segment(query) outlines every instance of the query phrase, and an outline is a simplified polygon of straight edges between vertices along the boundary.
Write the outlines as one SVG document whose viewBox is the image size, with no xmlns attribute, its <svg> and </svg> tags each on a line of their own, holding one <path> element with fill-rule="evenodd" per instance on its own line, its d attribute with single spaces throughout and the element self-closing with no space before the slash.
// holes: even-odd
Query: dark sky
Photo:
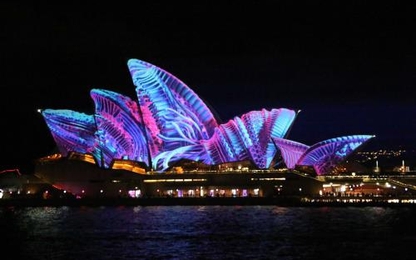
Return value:
<svg viewBox="0 0 416 260">
<path fill-rule="evenodd" d="M 129 58 L 137 58 L 161 67 L 179 78 L 215 109 L 224 122 L 253 110 L 285 107 L 302 110 L 288 138 L 310 145 L 323 140 L 344 135 L 363 134 L 376 134 L 373 145 L 386 146 L 406 145 L 416 148 L 416 105 L 414 92 L 416 75 L 416 38 L 415 34 L 416 6 L 412 1 L 258 1 L 237 1 L 130 1 L 120 4 L 91 3 L 73 4 L 26 4 L 3 1 L 0 5 L 1 39 L 0 43 L 2 136 L 0 170 L 30 165 L 32 161 L 51 152 L 55 145 L 42 117 L 36 112 L 36 108 L 71 109 L 91 114 L 94 108 L 89 92 L 91 88 L 109 89 L 134 98 L 135 92 L 126 63 Z"/>
</svg>

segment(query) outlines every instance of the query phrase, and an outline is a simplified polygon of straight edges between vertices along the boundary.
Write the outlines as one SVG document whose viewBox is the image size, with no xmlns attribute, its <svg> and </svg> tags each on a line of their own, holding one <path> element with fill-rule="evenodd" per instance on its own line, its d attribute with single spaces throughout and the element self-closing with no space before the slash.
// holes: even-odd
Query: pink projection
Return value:
<svg viewBox="0 0 416 260">
<path fill-rule="evenodd" d="M 273 138 L 274 142 L 279 149 L 286 165 L 290 169 L 294 169 L 296 165 L 303 166 L 312 166 L 317 174 L 320 175 L 331 174 L 334 168 L 355 150 L 369 140 L 375 137 L 374 135 L 353 135 L 351 136 L 346 136 L 329 139 L 317 143 L 312 146 L 308 146 L 297 142 L 279 138 Z"/>
<path fill-rule="evenodd" d="M 289 167 L 293 167 L 296 163 L 312 163 L 320 172 L 325 167 L 323 162 L 310 162 L 317 152 L 322 157 L 331 152 L 325 152 L 325 143 L 311 151 L 306 151 L 307 147 L 284 139 L 295 120 L 296 112 L 288 108 L 263 109 L 246 113 L 223 124 L 218 124 L 213 114 L 204 102 L 187 86 L 173 75 L 154 65 L 137 59 L 130 59 L 127 63 L 137 95 L 136 100 L 112 91 L 100 89 L 92 89 L 90 93 L 95 105 L 95 113 L 90 115 L 63 109 L 59 110 L 45 109 L 42 114 L 61 154 L 66 157 L 70 152 L 91 154 L 100 167 L 111 168 L 114 160 L 131 160 L 144 163 L 148 168 L 158 172 L 164 172 L 176 162 L 185 159 L 201 162 L 209 165 L 250 160 L 257 169 L 267 169 L 274 166 L 273 161 L 277 154 L 281 153 Z M 359 137 L 348 137 L 344 142 L 344 149 L 334 149 L 338 152 L 351 152 L 354 144 L 360 143 Z"/>
</svg>

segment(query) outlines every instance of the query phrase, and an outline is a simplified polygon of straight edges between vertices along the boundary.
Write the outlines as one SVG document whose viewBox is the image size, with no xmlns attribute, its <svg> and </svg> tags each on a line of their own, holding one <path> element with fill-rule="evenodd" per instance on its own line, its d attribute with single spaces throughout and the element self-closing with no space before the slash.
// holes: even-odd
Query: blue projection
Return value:
<svg viewBox="0 0 416 260">
<path fill-rule="evenodd" d="M 294 169 L 296 165 L 305 166 L 312 166 L 318 175 L 322 175 L 332 173 L 336 166 L 355 150 L 360 146 L 375 136 L 373 135 L 353 135 L 351 136 L 346 136 L 328 139 L 317 143 L 311 146 L 309 146 L 290 140 L 279 138 L 273 138 L 273 140 L 280 150 L 286 165 L 289 169 Z"/>
<path fill-rule="evenodd" d="M 185 159 L 201 162 L 211 166 L 229 162 L 250 161 L 259 169 L 268 169 L 273 166 L 273 160 L 277 154 L 282 154 L 288 168 L 292 168 L 297 164 L 313 164 L 319 175 L 324 173 L 327 167 L 322 161 L 328 160 L 327 154 L 332 154 L 335 149 L 337 158 L 344 158 L 370 136 L 354 136 L 317 143 L 318 147 L 310 147 L 284 139 L 295 120 L 296 111 L 287 108 L 263 109 L 246 113 L 223 124 L 219 124 L 213 114 L 203 101 L 188 87 L 173 75 L 154 65 L 137 59 L 130 59 L 127 63 L 137 95 L 137 101 L 116 92 L 100 89 L 92 89 L 90 93 L 95 105 L 95 113 L 90 115 L 63 109 L 46 109 L 41 111 L 61 154 L 66 157 L 70 152 L 74 152 L 93 155 L 98 166 L 111 169 L 114 160 L 130 160 L 144 163 L 149 169 L 159 172 L 163 172 L 180 160 Z M 333 148 L 334 143 L 338 144 L 343 143 L 342 148 Z M 317 156 L 322 159 L 312 161 Z"/>
</svg>

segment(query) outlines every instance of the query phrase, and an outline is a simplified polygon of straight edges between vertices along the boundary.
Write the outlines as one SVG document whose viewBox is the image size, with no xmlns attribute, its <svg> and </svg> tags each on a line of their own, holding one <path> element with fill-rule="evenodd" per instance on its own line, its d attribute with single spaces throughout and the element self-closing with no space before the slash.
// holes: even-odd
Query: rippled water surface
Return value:
<svg viewBox="0 0 416 260">
<path fill-rule="evenodd" d="M 416 244 L 416 209 L 410 208 L 358 207 L 315 207 L 239 206 L 148 206 L 144 207 L 56 207 L 0 208 L 0 219 L 2 254 L 11 256 L 7 259 L 180 259 L 376 259 L 396 258 L 401 259 L 414 259 Z"/>
</svg>

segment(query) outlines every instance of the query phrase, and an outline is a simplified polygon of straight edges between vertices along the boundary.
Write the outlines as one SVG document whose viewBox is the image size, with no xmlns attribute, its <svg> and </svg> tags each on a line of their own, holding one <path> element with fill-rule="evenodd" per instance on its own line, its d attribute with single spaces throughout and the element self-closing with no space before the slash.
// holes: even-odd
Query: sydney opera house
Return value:
<svg viewBox="0 0 416 260">
<path fill-rule="evenodd" d="M 303 144 L 290 139 L 289 134 L 299 112 L 288 108 L 260 109 L 237 116 L 222 124 L 207 105 L 187 85 L 170 73 L 152 64 L 136 59 L 130 59 L 127 64 L 137 96 L 132 98 L 106 89 L 91 89 L 90 94 L 95 106 L 93 115 L 66 109 L 45 109 L 39 110 L 56 144 L 58 153 L 39 159 L 36 165 L 35 175 L 59 189 L 79 197 L 116 197 L 170 196 L 175 197 L 198 196 L 271 196 L 282 193 L 292 194 L 302 192 L 315 193 L 322 190 L 321 176 L 343 174 L 342 163 L 361 146 L 375 136 L 371 135 L 353 135 L 330 138 L 312 145 Z"/>
</svg>

